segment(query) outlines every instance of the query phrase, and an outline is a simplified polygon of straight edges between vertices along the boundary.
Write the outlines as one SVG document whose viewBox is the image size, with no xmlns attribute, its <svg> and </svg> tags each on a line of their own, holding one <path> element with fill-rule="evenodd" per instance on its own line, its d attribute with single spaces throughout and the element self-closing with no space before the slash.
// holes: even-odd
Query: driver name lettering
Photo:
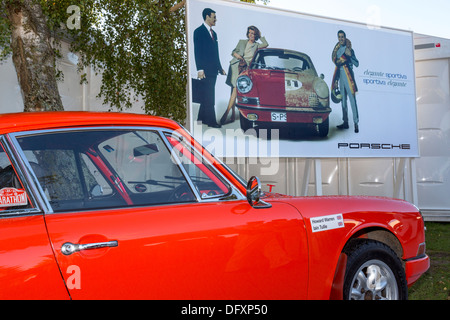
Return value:
<svg viewBox="0 0 450 320">
<path fill-rule="evenodd" d="M 343 228 L 344 226 L 344 221 L 342 215 L 343 214 L 337 214 L 335 215 L 331 215 L 312 218 L 310 219 L 312 232 L 317 232 L 330 230 L 334 229 Z"/>
</svg>

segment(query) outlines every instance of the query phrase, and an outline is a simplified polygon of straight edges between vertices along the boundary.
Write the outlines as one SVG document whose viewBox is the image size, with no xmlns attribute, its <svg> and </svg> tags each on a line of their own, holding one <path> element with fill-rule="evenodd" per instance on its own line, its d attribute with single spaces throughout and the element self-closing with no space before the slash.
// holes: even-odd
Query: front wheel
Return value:
<svg viewBox="0 0 450 320">
<path fill-rule="evenodd" d="M 251 121 L 246 118 L 240 113 L 240 124 L 241 128 L 244 132 L 245 133 L 248 129 L 253 128 L 253 123 Z"/>
<path fill-rule="evenodd" d="M 317 125 L 317 129 L 318 131 L 319 137 L 326 137 L 328 135 L 329 131 L 329 118 L 328 118 L 322 123 Z"/>
<path fill-rule="evenodd" d="M 347 253 L 348 257 L 344 283 L 343 294 L 344 299 L 349 300 L 406 300 L 408 295 L 406 279 L 402 263 L 395 253 L 385 244 L 376 241 L 368 240 L 358 241 L 358 243 Z"/>
</svg>

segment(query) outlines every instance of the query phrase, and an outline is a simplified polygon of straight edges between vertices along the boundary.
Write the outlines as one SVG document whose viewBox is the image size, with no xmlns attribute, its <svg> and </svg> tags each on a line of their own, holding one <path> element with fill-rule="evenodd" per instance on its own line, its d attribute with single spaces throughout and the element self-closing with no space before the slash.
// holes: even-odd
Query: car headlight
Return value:
<svg viewBox="0 0 450 320">
<path fill-rule="evenodd" d="M 253 86 L 253 84 L 251 80 L 248 76 L 245 75 L 243 76 L 238 77 L 237 82 L 237 88 L 241 93 L 245 94 L 251 91 Z"/>
<path fill-rule="evenodd" d="M 329 90 L 327 84 L 321 79 L 316 79 L 314 82 L 314 89 L 318 96 L 318 97 L 323 98 L 327 98 L 329 95 Z"/>
</svg>

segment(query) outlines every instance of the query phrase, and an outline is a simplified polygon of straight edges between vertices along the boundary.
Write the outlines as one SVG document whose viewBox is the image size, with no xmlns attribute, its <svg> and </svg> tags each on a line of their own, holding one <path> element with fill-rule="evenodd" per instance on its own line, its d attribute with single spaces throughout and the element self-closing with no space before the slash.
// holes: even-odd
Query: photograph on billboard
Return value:
<svg viewBox="0 0 450 320">
<path fill-rule="evenodd" d="M 417 128 L 413 44 L 412 32 L 333 19 L 227 0 L 187 0 L 187 31 L 189 86 L 188 105 L 190 132 L 208 149 L 220 157 L 299 157 L 310 158 L 345 157 L 419 157 Z"/>
</svg>

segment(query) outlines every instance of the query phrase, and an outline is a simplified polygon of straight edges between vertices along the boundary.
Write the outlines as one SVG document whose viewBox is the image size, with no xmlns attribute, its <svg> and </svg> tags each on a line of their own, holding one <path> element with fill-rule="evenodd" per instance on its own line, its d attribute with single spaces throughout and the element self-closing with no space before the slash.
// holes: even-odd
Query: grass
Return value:
<svg viewBox="0 0 450 320">
<path fill-rule="evenodd" d="M 426 222 L 426 251 L 431 260 L 431 264 L 430 268 L 409 290 L 409 300 L 450 300 L 450 223 L 446 223 Z"/>
</svg>

